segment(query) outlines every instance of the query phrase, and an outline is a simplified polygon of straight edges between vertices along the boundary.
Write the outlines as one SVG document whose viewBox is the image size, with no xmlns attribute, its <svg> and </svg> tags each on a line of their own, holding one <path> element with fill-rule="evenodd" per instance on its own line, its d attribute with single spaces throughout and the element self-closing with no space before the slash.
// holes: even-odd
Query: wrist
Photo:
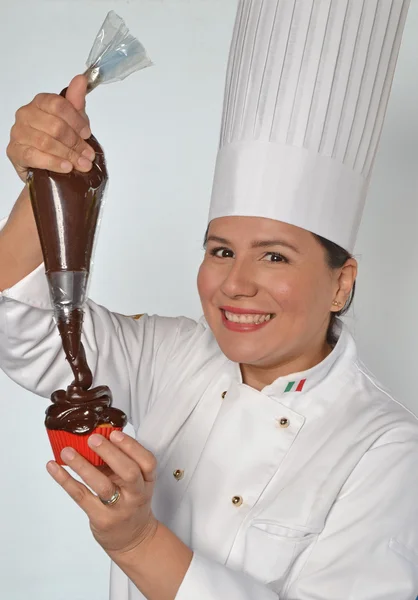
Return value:
<svg viewBox="0 0 418 600">
<path fill-rule="evenodd" d="M 155 520 L 140 543 L 121 552 L 108 552 L 109 556 L 128 577 L 145 597 L 151 600 L 174 600 L 193 559 L 193 551 L 187 546 L 170 530 L 162 523 Z"/>
<path fill-rule="evenodd" d="M 147 551 L 147 547 L 151 544 L 157 533 L 159 525 L 158 521 L 152 514 L 149 520 L 142 530 L 140 535 L 125 547 L 120 549 L 108 549 L 104 548 L 106 552 L 114 562 L 118 563 L 125 562 L 129 563 L 131 555 L 136 561 L 141 553 Z"/>
</svg>

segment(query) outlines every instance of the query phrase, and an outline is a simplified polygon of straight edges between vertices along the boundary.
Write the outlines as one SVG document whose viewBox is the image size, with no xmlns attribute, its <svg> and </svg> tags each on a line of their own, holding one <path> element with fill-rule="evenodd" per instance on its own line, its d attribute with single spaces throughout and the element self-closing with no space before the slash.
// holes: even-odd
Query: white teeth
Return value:
<svg viewBox="0 0 418 600">
<path fill-rule="evenodd" d="M 231 321 L 236 323 L 247 324 L 261 324 L 268 321 L 272 318 L 272 314 L 240 314 L 232 313 L 227 311 L 223 311 L 228 321 Z"/>
</svg>

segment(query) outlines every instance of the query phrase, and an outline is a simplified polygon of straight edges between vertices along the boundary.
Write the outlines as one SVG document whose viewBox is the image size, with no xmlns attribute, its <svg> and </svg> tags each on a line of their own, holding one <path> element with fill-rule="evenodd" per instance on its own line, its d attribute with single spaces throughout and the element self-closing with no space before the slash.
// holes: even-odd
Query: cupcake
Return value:
<svg viewBox="0 0 418 600">
<path fill-rule="evenodd" d="M 65 464 L 62 460 L 60 454 L 64 447 L 72 447 L 92 464 L 97 467 L 106 464 L 88 445 L 88 437 L 94 433 L 98 433 L 108 439 L 113 430 L 121 431 L 127 423 L 127 418 L 124 412 L 112 407 L 112 395 L 110 390 L 106 385 L 87 390 L 71 385 L 65 390 L 58 390 L 51 395 L 52 404 L 47 408 L 45 424 L 56 462 L 61 465 Z"/>
</svg>

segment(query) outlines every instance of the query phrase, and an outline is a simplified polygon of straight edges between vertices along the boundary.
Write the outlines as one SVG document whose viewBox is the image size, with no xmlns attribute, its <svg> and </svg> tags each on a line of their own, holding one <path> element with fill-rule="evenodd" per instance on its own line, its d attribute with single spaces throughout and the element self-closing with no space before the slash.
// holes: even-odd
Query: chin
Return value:
<svg viewBox="0 0 418 600">
<path fill-rule="evenodd" d="M 257 365 L 261 366 L 265 357 L 265 347 L 262 352 L 256 350 L 251 342 L 245 343 L 239 342 L 239 340 L 233 342 L 220 339 L 216 336 L 220 348 L 226 357 L 233 362 L 241 364 L 253 365 Z"/>
</svg>

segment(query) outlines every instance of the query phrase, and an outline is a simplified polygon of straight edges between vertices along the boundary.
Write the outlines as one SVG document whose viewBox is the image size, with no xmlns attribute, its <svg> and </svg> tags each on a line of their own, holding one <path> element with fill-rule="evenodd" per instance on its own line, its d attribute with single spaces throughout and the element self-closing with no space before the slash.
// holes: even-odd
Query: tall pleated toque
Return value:
<svg viewBox="0 0 418 600">
<path fill-rule="evenodd" d="M 410 0 L 240 0 L 228 63 L 220 144 L 216 167 L 209 219 L 232 215 L 267 217 L 292 224 L 316 233 L 351 251 L 354 245 L 385 115 L 403 31 Z"/>
</svg>

